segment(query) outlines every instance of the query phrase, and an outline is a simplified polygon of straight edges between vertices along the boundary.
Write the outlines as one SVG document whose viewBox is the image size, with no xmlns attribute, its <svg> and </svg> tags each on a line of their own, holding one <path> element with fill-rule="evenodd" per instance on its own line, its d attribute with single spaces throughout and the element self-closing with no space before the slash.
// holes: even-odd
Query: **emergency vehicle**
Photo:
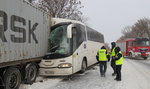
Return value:
<svg viewBox="0 0 150 89">
<path fill-rule="evenodd" d="M 118 40 L 116 41 L 117 47 L 118 45 L 121 49 L 121 51 L 122 51 L 124 56 L 127 56 L 131 58 L 142 58 L 147 59 L 148 58 L 150 54 L 150 50 L 149 39 L 147 38 L 128 38 L 130 39 L 122 40 Z"/>
</svg>

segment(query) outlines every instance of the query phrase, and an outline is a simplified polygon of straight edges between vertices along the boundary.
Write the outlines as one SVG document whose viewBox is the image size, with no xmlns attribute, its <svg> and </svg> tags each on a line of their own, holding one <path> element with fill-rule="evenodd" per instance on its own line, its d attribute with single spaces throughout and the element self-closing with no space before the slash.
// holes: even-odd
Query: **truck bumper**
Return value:
<svg viewBox="0 0 150 89">
<path fill-rule="evenodd" d="M 137 52 L 133 55 L 136 57 L 143 57 L 141 58 L 145 57 L 149 57 L 150 55 L 150 53 L 148 52 L 143 55 L 142 53 L 138 52 Z"/>
<path fill-rule="evenodd" d="M 72 67 L 70 68 L 40 68 L 39 71 L 39 75 L 44 76 L 57 76 L 70 75 L 72 74 Z"/>
</svg>

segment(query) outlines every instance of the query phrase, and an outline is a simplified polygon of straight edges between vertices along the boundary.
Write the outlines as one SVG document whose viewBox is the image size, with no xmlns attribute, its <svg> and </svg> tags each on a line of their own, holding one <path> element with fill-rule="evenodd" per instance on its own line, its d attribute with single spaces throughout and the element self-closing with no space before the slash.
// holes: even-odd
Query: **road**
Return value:
<svg viewBox="0 0 150 89">
<path fill-rule="evenodd" d="M 115 77 L 110 75 L 112 74 L 112 70 L 110 66 L 110 63 L 108 63 L 107 74 L 106 72 L 106 77 L 100 77 L 99 68 L 99 66 L 98 65 L 92 66 L 94 67 L 88 69 L 85 73 L 82 74 L 78 73 L 74 74 L 71 78 L 63 77 L 57 77 L 39 78 L 37 79 L 36 83 L 35 83 L 31 85 L 22 85 L 20 89 L 150 89 L 150 68 L 150 59 L 146 60 L 135 60 L 127 59 L 128 58 L 124 59 L 124 63 L 122 67 L 122 81 L 119 82 L 114 80 Z"/>
</svg>

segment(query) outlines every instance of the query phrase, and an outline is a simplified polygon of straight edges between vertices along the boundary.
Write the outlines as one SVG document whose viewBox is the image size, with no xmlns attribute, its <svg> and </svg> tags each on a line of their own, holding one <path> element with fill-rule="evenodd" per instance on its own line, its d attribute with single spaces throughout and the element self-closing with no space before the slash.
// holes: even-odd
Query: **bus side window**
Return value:
<svg viewBox="0 0 150 89">
<path fill-rule="evenodd" d="M 73 53 L 82 43 L 82 42 L 86 40 L 86 36 L 85 29 L 82 25 L 78 24 L 76 24 L 75 27 L 72 28 L 73 38 L 72 37 L 73 41 Z"/>
<path fill-rule="evenodd" d="M 73 47 L 73 52 L 76 50 L 77 46 L 77 37 L 76 33 L 77 35 L 77 31 L 76 27 L 73 27 L 72 30 L 72 35 Z"/>
</svg>

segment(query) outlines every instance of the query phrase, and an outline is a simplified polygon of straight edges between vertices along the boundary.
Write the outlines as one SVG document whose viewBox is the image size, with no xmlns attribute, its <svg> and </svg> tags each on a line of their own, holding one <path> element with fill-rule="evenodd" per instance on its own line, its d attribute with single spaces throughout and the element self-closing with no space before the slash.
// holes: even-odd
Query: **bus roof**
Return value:
<svg viewBox="0 0 150 89">
<path fill-rule="evenodd" d="M 85 24 L 79 21 L 67 19 L 59 18 L 52 18 L 52 26 L 59 23 L 66 22 L 78 23 L 84 25 L 85 25 Z"/>
</svg>

